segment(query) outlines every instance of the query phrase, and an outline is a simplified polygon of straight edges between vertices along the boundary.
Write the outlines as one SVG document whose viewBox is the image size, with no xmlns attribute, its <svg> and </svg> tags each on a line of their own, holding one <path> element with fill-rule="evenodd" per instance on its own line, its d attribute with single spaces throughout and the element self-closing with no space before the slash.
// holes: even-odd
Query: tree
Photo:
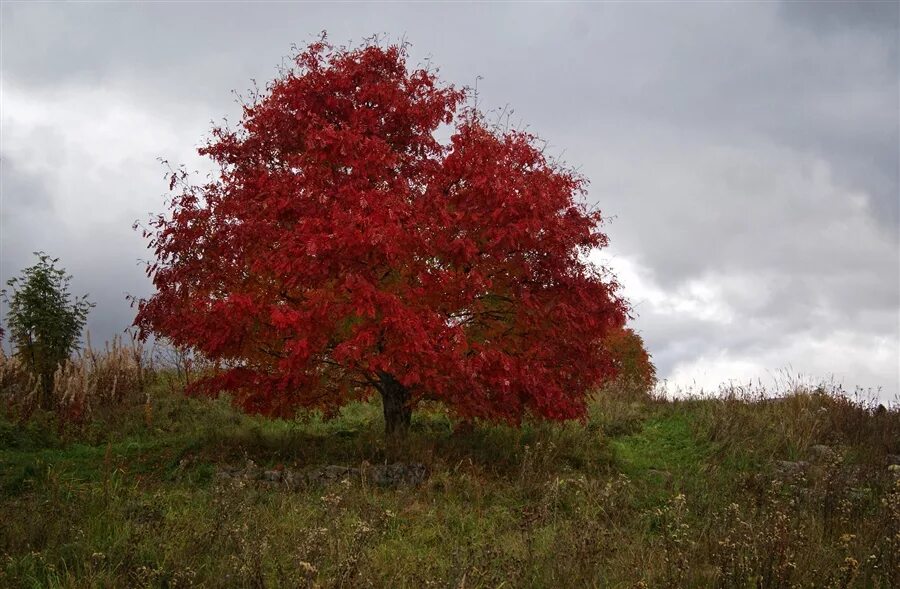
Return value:
<svg viewBox="0 0 900 589">
<path fill-rule="evenodd" d="M 642 338 L 632 328 L 621 328 L 610 332 L 602 341 L 604 352 L 612 357 L 618 369 L 617 384 L 629 390 L 636 390 L 642 393 L 648 393 L 656 383 L 656 370 L 646 349 Z"/>
<path fill-rule="evenodd" d="M 80 297 L 72 297 L 69 291 L 70 276 L 63 269 L 55 267 L 59 258 L 51 258 L 43 252 L 35 252 L 39 262 L 23 270 L 21 277 L 14 277 L 7 281 L 7 285 L 12 291 L 11 297 L 8 290 L 1 291 L 4 301 L 9 307 L 7 322 L 10 332 L 10 340 L 15 350 L 15 354 L 39 380 L 41 393 L 40 406 L 46 409 L 50 409 L 54 372 L 80 344 L 80 338 L 89 310 L 95 305 L 87 300 L 87 295 Z"/>
<path fill-rule="evenodd" d="M 557 420 L 583 416 L 587 390 L 616 372 L 615 362 L 596 342 L 625 323 L 627 310 L 614 281 L 586 262 L 585 252 L 606 245 L 599 214 L 581 202 L 587 180 L 544 155 L 532 134 L 492 127 L 474 107 L 464 107 L 465 92 L 439 82 L 434 71 L 407 68 L 407 47 L 368 44 L 352 49 L 332 47 L 323 39 L 296 54 L 293 65 L 244 106 L 240 128 L 217 127 L 200 153 L 213 159 L 220 170 L 211 180 L 195 186 L 183 170 L 172 173 L 170 212 L 154 217 L 145 232 L 157 259 L 147 267 L 157 293 L 139 303 L 135 322 L 143 335 L 160 334 L 219 363 L 221 370 L 197 385 L 200 392 L 228 391 L 247 412 L 290 416 L 299 407 L 319 408 L 330 414 L 349 400 L 377 391 L 382 397 L 387 433 L 404 431 L 418 400 L 440 399 L 461 416 L 516 422 L 526 413 Z M 440 125 L 453 126 L 452 138 L 443 145 L 434 136 Z"/>
</svg>

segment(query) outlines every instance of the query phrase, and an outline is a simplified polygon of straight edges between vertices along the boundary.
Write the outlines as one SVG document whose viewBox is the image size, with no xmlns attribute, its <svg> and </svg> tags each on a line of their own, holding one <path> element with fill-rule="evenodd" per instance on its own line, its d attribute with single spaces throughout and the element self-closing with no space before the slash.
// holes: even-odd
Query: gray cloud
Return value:
<svg viewBox="0 0 900 589">
<path fill-rule="evenodd" d="M 895 35 L 900 15 L 900 4 L 887 0 L 860 2 L 849 0 L 838 1 L 821 0 L 816 2 L 785 2 L 778 5 L 779 11 L 790 24 L 806 27 L 817 32 L 839 34 L 850 29 L 859 29 Z"/>
<path fill-rule="evenodd" d="M 108 338 L 129 324 L 132 312 L 122 293 L 148 294 L 151 289 L 136 260 L 147 255 L 130 222 L 164 206 L 161 157 L 203 169 L 193 151 L 213 121 L 239 114 L 230 92 L 271 78 L 293 43 L 302 44 L 327 28 L 331 41 L 357 41 L 376 32 L 412 41 L 414 62 L 430 58 L 449 82 L 478 87 L 479 106 L 513 108 L 512 122 L 524 121 L 593 181 L 589 197 L 614 219 L 608 226 L 614 247 L 602 256 L 621 276 L 640 316 L 638 323 L 664 376 L 701 382 L 793 368 L 895 392 L 900 384 L 896 356 L 900 351 L 900 157 L 899 6 L 895 3 L 790 3 L 491 5 L 168 3 L 2 4 L 3 106 L 0 158 L 3 173 L 0 218 L 0 279 L 27 265 L 35 248 L 59 255 L 76 278 L 76 291 L 90 291 L 97 304 L 89 325 L 96 339 Z"/>
<path fill-rule="evenodd" d="M 3 173 L 3 207 L 0 211 L 3 226 L 8 226 L 22 222 L 24 217 L 53 207 L 53 199 L 42 175 L 25 171 L 8 157 L 0 161 L 0 169 Z"/>
</svg>

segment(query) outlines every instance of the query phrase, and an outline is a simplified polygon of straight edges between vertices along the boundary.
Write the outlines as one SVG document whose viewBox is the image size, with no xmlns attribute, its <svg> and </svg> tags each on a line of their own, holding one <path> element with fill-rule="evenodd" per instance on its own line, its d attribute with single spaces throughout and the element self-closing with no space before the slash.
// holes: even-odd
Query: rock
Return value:
<svg viewBox="0 0 900 589">
<path fill-rule="evenodd" d="M 405 482 L 410 485 L 417 486 L 422 484 L 427 480 L 429 473 L 427 467 L 423 464 L 417 463 L 409 465 Z"/>
<path fill-rule="evenodd" d="M 368 478 L 373 484 L 384 487 L 392 486 L 394 482 L 394 471 L 386 465 L 379 465 L 371 468 L 368 474 Z"/>
<path fill-rule="evenodd" d="M 796 476 L 804 474 L 809 467 L 809 463 L 805 461 L 793 461 L 779 460 L 774 463 L 776 471 L 783 476 Z"/>
<path fill-rule="evenodd" d="M 286 469 L 282 475 L 282 480 L 287 487 L 292 490 L 296 490 L 302 487 L 306 484 L 306 477 L 299 473 Z"/>
<path fill-rule="evenodd" d="M 347 467 L 331 465 L 332 466 L 327 466 L 323 469 L 325 477 L 331 479 L 342 479 L 350 476 L 354 473 L 351 472 L 355 470 Z"/>
<path fill-rule="evenodd" d="M 835 455 L 835 451 L 829 446 L 822 444 L 817 444 L 810 447 L 809 452 L 811 459 L 819 461 L 824 460 L 829 458 Z"/>
<path fill-rule="evenodd" d="M 900 464 L 890 464 L 888 467 L 888 471 L 891 476 L 896 480 L 900 480 Z"/>
<path fill-rule="evenodd" d="M 890 454 L 886 456 L 885 461 L 887 465 L 900 465 L 900 454 Z"/>
<path fill-rule="evenodd" d="M 424 464 L 414 463 L 409 464 L 397 463 L 389 465 L 379 465 L 370 467 L 367 478 L 373 483 L 379 486 L 386 487 L 413 486 L 417 486 L 423 483 L 427 477 L 427 469 Z"/>
<path fill-rule="evenodd" d="M 268 470 L 263 473 L 263 480 L 271 482 L 278 482 L 282 480 L 282 472 L 277 470 Z"/>
</svg>

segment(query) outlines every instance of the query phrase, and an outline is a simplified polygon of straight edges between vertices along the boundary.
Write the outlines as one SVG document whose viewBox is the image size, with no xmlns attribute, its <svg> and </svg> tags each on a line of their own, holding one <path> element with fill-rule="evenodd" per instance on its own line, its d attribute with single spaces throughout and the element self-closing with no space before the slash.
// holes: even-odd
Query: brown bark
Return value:
<svg viewBox="0 0 900 589">
<path fill-rule="evenodd" d="M 401 384 L 393 375 L 386 373 L 379 374 L 380 384 L 379 390 L 382 397 L 385 426 L 385 432 L 388 437 L 403 436 L 410 428 L 412 410 L 411 401 L 411 396 L 408 389 Z"/>
</svg>

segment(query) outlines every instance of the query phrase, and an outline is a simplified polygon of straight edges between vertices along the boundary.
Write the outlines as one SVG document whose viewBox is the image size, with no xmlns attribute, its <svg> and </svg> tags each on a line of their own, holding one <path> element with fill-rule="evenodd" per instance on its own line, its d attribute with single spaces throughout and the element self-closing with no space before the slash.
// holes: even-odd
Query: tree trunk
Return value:
<svg viewBox="0 0 900 589">
<path fill-rule="evenodd" d="M 382 396 L 385 427 L 385 432 L 388 437 L 403 436 L 408 430 L 410 426 L 412 409 L 410 402 L 410 393 L 393 375 L 386 373 L 379 374 L 380 382 L 380 391 Z"/>
</svg>

